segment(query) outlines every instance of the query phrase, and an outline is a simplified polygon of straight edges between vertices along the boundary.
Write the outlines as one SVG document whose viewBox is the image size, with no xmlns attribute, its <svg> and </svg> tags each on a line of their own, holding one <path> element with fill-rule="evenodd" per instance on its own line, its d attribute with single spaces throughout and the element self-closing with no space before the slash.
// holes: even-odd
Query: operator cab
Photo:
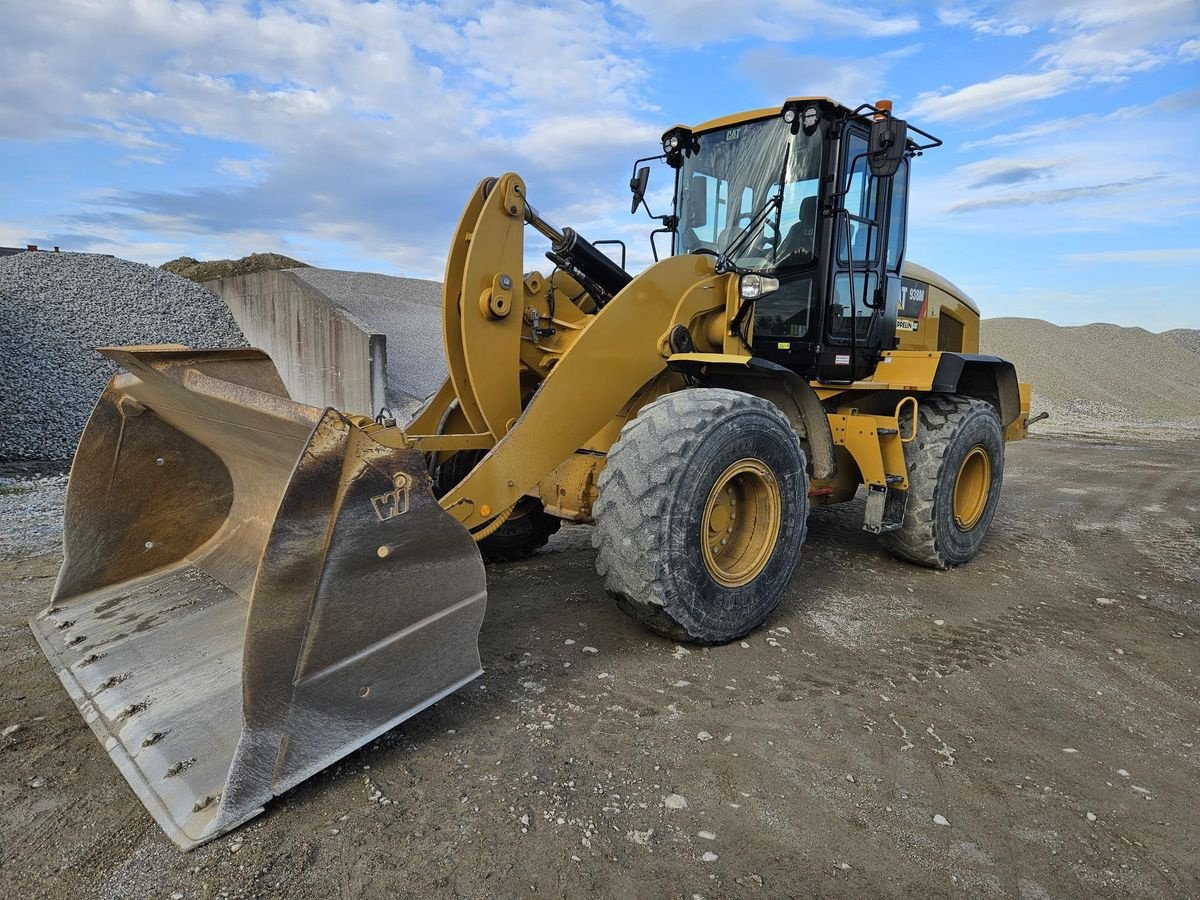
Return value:
<svg viewBox="0 0 1200 900">
<path fill-rule="evenodd" d="M 717 271 L 739 274 L 744 305 L 731 324 L 758 356 L 775 362 L 808 378 L 829 383 L 851 383 L 872 371 L 881 351 L 894 349 L 906 226 L 909 159 L 941 142 L 891 116 L 891 104 L 885 101 L 851 110 L 821 97 L 788 100 L 783 107 L 727 117 L 690 129 L 679 125 L 664 134 L 662 158 L 675 170 L 674 214 L 660 217 L 672 240 L 672 253 L 715 255 Z M 644 193 L 648 171 L 634 168 L 635 209 Z M 928 139 L 923 144 L 909 138 L 909 131 Z"/>
</svg>

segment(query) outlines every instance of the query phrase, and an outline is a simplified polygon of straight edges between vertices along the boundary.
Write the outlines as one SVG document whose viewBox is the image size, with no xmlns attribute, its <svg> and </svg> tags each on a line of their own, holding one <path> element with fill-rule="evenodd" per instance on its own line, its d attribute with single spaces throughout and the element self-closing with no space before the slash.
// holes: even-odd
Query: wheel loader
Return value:
<svg viewBox="0 0 1200 900">
<path fill-rule="evenodd" d="M 939 141 L 895 116 L 886 101 L 851 109 L 826 98 L 806 98 L 665 132 L 661 154 L 634 164 L 632 209 L 645 208 L 651 162 L 674 181 L 674 203 L 650 237 L 657 261 L 637 274 L 570 228 L 557 228 L 538 212 L 518 174 L 484 179 L 472 193 L 450 242 L 442 310 L 448 379 L 410 421 L 399 424 L 371 410 L 320 409 L 292 402 L 269 357 L 255 349 L 202 350 L 170 345 L 103 349 L 123 369 L 104 390 L 78 446 L 67 493 L 63 563 L 49 606 L 31 625 L 65 687 L 131 786 L 167 834 L 184 850 L 208 841 L 258 814 L 266 802 L 482 674 L 477 639 L 486 606 L 485 563 L 530 556 L 564 521 L 593 524 L 596 563 L 606 589 L 626 613 L 669 639 L 720 645 L 754 630 L 774 611 L 799 563 L 809 509 L 863 497 L 863 526 L 902 559 L 941 569 L 966 563 L 979 551 L 999 501 L 1006 441 L 1024 437 L 1030 396 L 1009 362 L 978 354 L 979 310 L 951 283 L 904 259 L 910 164 Z M 549 241 L 547 273 L 525 270 L 527 238 Z M 671 246 L 658 260 L 656 237 Z"/>
</svg>

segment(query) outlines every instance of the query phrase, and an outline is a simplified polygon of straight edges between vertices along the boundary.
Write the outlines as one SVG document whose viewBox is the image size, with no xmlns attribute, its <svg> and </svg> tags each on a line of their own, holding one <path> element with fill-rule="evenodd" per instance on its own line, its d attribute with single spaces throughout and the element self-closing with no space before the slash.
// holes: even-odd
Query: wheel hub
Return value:
<svg viewBox="0 0 1200 900">
<path fill-rule="evenodd" d="M 991 480 L 991 461 L 986 449 L 981 445 L 976 445 L 969 450 L 959 467 L 954 486 L 953 497 L 953 510 L 955 523 L 961 531 L 969 531 L 978 523 L 986 507 L 990 492 Z"/>
<path fill-rule="evenodd" d="M 701 527 L 701 545 L 706 568 L 714 580 L 726 587 L 740 587 L 754 580 L 768 563 L 777 541 L 781 524 L 782 504 L 779 486 L 771 470 L 759 460 L 746 458 L 733 463 L 717 478 L 706 502 Z"/>
</svg>

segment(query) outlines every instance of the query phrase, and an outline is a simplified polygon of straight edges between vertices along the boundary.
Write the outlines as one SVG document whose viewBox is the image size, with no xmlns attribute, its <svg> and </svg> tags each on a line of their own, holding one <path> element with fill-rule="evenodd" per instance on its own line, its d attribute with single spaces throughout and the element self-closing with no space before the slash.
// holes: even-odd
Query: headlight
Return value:
<svg viewBox="0 0 1200 900">
<path fill-rule="evenodd" d="M 672 135 L 664 140 L 663 145 L 665 150 L 669 152 L 675 150 L 679 145 L 679 139 L 678 135 Z"/>
<path fill-rule="evenodd" d="M 779 290 L 779 282 L 778 278 L 753 274 L 746 274 L 741 277 L 739 284 L 739 293 L 742 300 L 755 300 Z"/>
<path fill-rule="evenodd" d="M 803 127 L 807 130 L 811 130 L 815 128 L 819 119 L 819 110 L 814 106 L 810 106 L 804 110 L 802 122 Z"/>
<path fill-rule="evenodd" d="M 786 123 L 791 124 L 795 120 L 796 114 L 794 109 L 789 108 L 785 111 L 783 115 L 783 119 Z"/>
</svg>

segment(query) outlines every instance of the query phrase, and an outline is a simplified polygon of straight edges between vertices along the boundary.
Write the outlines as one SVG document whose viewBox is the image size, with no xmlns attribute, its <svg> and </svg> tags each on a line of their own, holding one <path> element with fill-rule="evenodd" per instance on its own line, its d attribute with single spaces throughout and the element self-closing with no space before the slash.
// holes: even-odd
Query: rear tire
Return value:
<svg viewBox="0 0 1200 900">
<path fill-rule="evenodd" d="M 902 527 L 879 536 L 885 548 L 901 559 L 941 570 L 964 564 L 977 554 L 990 526 L 999 501 L 1003 476 L 1004 442 L 998 414 L 992 405 L 976 399 L 953 395 L 935 395 L 920 399 L 916 440 L 904 446 L 910 488 Z M 906 410 L 901 419 L 900 432 L 906 435 L 911 427 L 911 412 Z"/>
<path fill-rule="evenodd" d="M 485 564 L 518 561 L 529 557 L 546 544 L 551 536 L 558 531 L 561 525 L 560 519 L 545 512 L 541 501 L 531 497 L 521 497 L 511 515 L 495 532 L 477 543 Z M 458 452 L 437 466 L 433 478 L 435 495 L 440 498 L 464 479 L 486 453 L 481 450 L 467 450 Z"/>
<path fill-rule="evenodd" d="M 594 508 L 596 563 L 607 589 L 625 612 L 661 635 L 680 641 L 722 643 L 741 637 L 764 621 L 777 606 L 797 564 L 806 530 L 808 509 L 808 476 L 804 453 L 791 423 L 771 402 L 732 390 L 700 388 L 669 394 L 648 404 L 623 428 L 598 482 L 599 496 Z"/>
</svg>

